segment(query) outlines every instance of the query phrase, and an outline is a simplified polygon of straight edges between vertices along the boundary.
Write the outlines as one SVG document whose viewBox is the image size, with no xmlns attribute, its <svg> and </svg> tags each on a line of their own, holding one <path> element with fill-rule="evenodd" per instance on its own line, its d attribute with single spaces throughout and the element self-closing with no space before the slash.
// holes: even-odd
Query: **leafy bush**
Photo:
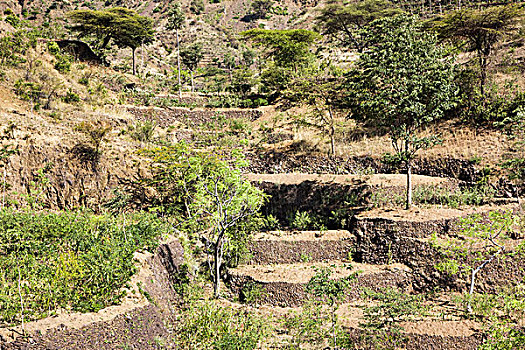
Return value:
<svg viewBox="0 0 525 350">
<path fill-rule="evenodd" d="M 149 142 L 152 138 L 156 127 L 156 123 L 151 121 L 145 121 L 144 123 L 138 122 L 133 126 L 129 128 L 130 135 L 132 139 L 142 142 Z"/>
<path fill-rule="evenodd" d="M 70 58 L 66 55 L 61 55 L 59 54 L 54 57 L 56 57 L 56 61 L 54 67 L 55 69 L 61 73 L 65 73 L 70 71 L 71 67 L 71 62 Z"/>
<path fill-rule="evenodd" d="M 297 211 L 293 217 L 293 219 L 290 224 L 292 228 L 300 230 L 306 230 L 310 228 L 314 221 L 313 220 L 307 212 L 301 212 Z"/>
<path fill-rule="evenodd" d="M 28 41 L 23 31 L 19 31 L 14 33 L 8 33 L 0 38 L 0 64 L 3 65 L 15 66 L 25 61 L 23 57 L 29 45 Z"/>
<path fill-rule="evenodd" d="M 69 89 L 66 94 L 63 98 L 63 101 L 66 103 L 75 103 L 80 101 L 80 99 L 79 95 L 70 89 Z"/>
<path fill-rule="evenodd" d="M 151 214 L 140 214 L 124 217 L 99 216 L 83 212 L 48 212 L 0 210 L 0 326 L 17 324 L 25 320 L 34 320 L 48 316 L 59 308 L 81 312 L 96 311 L 120 301 L 124 294 L 122 287 L 127 283 L 136 270 L 133 259 L 134 252 L 141 249 L 153 250 L 165 226 Z"/>
<path fill-rule="evenodd" d="M 248 304 L 255 304 L 255 306 L 259 302 L 266 292 L 265 288 L 253 281 L 248 281 L 243 287 L 240 292 L 239 299 L 242 302 Z"/>
<path fill-rule="evenodd" d="M 107 141 L 107 137 L 110 133 L 113 127 L 108 122 L 100 120 L 96 121 L 82 122 L 78 124 L 75 128 L 75 130 L 85 135 L 88 141 L 91 145 L 96 153 L 99 154 L 101 145 L 103 141 Z"/>
<path fill-rule="evenodd" d="M 226 350 L 246 350 L 255 349 L 260 342 L 268 336 L 269 330 L 268 319 L 254 315 L 242 309 L 234 309 L 217 305 L 209 301 L 193 302 L 182 314 L 180 319 L 181 321 L 177 330 L 177 344 L 182 349 L 203 349 Z"/>
<path fill-rule="evenodd" d="M 420 316 L 428 313 L 428 309 L 423 304 L 424 296 L 420 295 L 412 295 L 406 294 L 394 288 L 384 288 L 380 291 L 375 291 L 368 289 L 364 290 L 363 297 L 369 300 L 375 301 L 374 305 L 370 306 L 364 308 L 364 317 L 365 321 L 362 325 L 364 328 L 376 330 L 384 330 L 399 326 L 395 323 L 405 320 L 409 316 Z"/>
</svg>

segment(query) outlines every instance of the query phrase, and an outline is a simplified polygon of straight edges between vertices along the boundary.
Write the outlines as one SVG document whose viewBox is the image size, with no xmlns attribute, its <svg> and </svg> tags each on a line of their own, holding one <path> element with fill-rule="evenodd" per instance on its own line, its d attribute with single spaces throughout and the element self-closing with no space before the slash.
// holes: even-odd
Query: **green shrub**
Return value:
<svg viewBox="0 0 525 350">
<path fill-rule="evenodd" d="M 266 289 L 259 284 L 253 281 L 250 281 L 245 284 L 241 290 L 239 295 L 239 299 L 242 303 L 251 304 L 257 304 L 262 299 L 266 292 Z"/>
<path fill-rule="evenodd" d="M 21 20 L 15 15 L 9 14 L 11 15 L 7 15 L 5 19 L 5 22 L 9 23 L 10 25 L 16 28 L 20 26 L 21 22 Z"/>
<path fill-rule="evenodd" d="M 70 89 L 69 88 L 66 94 L 63 98 L 63 101 L 66 103 L 73 103 L 81 101 L 79 95 Z"/>
<path fill-rule="evenodd" d="M 56 61 L 54 67 L 55 69 L 61 73 L 65 73 L 70 71 L 71 67 L 71 62 L 70 58 L 66 55 L 57 54 L 56 57 L 55 55 Z"/>
<path fill-rule="evenodd" d="M 130 216 L 111 217 L 106 215 L 95 215 L 84 212 L 60 212 L 0 210 L 0 326 L 19 324 L 24 320 L 34 320 L 48 316 L 59 308 L 80 312 L 97 311 L 107 306 L 119 303 L 124 294 L 122 287 L 127 283 L 136 270 L 133 258 L 134 251 L 145 249 L 151 251 L 156 247 L 160 234 L 166 227 L 151 214 L 137 214 Z"/>
<path fill-rule="evenodd" d="M 314 220 L 310 215 L 308 212 L 302 212 L 296 211 L 290 224 L 290 225 L 293 229 L 302 230 L 306 230 L 311 229 L 313 224 L 314 224 Z"/>
<path fill-rule="evenodd" d="M 34 104 L 34 108 L 38 111 L 40 104 L 40 100 L 42 96 L 42 87 L 40 84 L 32 82 L 27 82 L 21 79 L 20 79 L 15 82 L 14 89 L 15 87 L 15 92 L 21 99 L 32 102 Z"/>
<path fill-rule="evenodd" d="M 129 128 L 129 132 L 132 139 L 142 142 L 148 142 L 152 139 L 156 127 L 156 123 L 151 121 L 145 121 L 144 123 L 138 122 L 133 126 Z"/>
<path fill-rule="evenodd" d="M 60 49 L 57 43 L 53 41 L 49 41 L 47 44 L 47 46 L 48 52 L 54 56 L 58 55 L 60 53 Z"/>
<path fill-rule="evenodd" d="M 256 316 L 243 309 L 235 309 L 227 307 L 222 307 L 209 301 L 193 302 L 180 316 L 181 321 L 177 330 L 177 344 L 182 349 L 200 349 L 229 350 L 248 350 L 257 348 L 257 345 L 269 335 L 269 324 L 268 319 Z"/>
</svg>

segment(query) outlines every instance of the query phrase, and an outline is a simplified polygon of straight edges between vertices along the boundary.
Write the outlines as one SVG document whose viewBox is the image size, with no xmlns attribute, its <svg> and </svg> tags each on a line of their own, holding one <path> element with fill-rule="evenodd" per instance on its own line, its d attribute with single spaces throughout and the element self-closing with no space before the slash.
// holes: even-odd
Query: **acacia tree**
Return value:
<svg viewBox="0 0 525 350">
<path fill-rule="evenodd" d="M 292 83 L 290 88 L 284 92 L 285 97 L 294 106 L 302 106 L 307 108 L 306 112 L 296 117 L 297 124 L 319 130 L 324 135 L 329 137 L 330 141 L 330 155 L 335 157 L 335 143 L 336 129 L 338 124 L 339 118 L 342 118 L 343 111 L 341 101 L 343 99 L 342 78 L 343 77 L 320 71 L 319 70 L 318 74 L 308 77 L 298 79 Z"/>
<path fill-rule="evenodd" d="M 199 63 L 203 59 L 202 44 L 200 43 L 194 43 L 182 49 L 180 53 L 181 59 L 184 65 L 190 70 L 191 86 L 191 91 L 194 92 L 194 73 L 197 68 Z"/>
<path fill-rule="evenodd" d="M 136 75 L 136 68 L 135 51 L 139 46 L 153 42 L 154 36 L 153 21 L 149 18 L 139 15 L 133 10 L 119 7 L 98 11 L 90 10 L 77 10 L 69 12 L 67 15 L 73 23 L 71 29 L 79 33 L 80 37 L 92 36 L 98 44 L 97 49 L 104 50 L 112 40 L 119 47 L 128 47 L 132 49 L 132 64 L 133 74 Z"/>
<path fill-rule="evenodd" d="M 450 13 L 441 21 L 436 22 L 436 27 L 442 37 L 458 41 L 462 45 L 466 45 L 466 50 L 476 53 L 478 62 L 480 90 L 481 95 L 484 96 L 489 60 L 493 53 L 496 45 L 501 39 L 515 30 L 522 13 L 521 9 L 514 5 L 490 7 L 481 10 L 475 9 L 466 9 Z"/>
<path fill-rule="evenodd" d="M 445 51 L 436 44 L 436 35 L 424 31 L 414 17 L 399 15 L 394 17 L 376 20 L 366 27 L 364 35 L 367 39 L 369 50 L 362 54 L 356 64 L 356 70 L 349 75 L 347 84 L 349 105 L 351 112 L 350 117 L 363 124 L 383 128 L 389 133 L 395 153 L 392 158 L 405 165 L 407 177 L 406 208 L 410 208 L 412 204 L 412 162 L 418 150 L 434 146 L 439 140 L 437 136 L 424 137 L 418 136 L 418 131 L 424 126 L 442 117 L 445 111 L 453 106 L 457 90 L 453 82 L 453 64 L 446 57 Z"/>
<path fill-rule="evenodd" d="M 168 14 L 168 22 L 167 29 L 171 30 L 175 30 L 176 34 L 177 56 L 178 81 L 179 89 L 179 99 L 182 98 L 181 70 L 180 48 L 179 35 L 179 30 L 183 28 L 184 24 L 185 18 L 184 12 L 182 11 L 180 3 L 176 2 L 171 5 L 171 8 Z"/>
<path fill-rule="evenodd" d="M 401 13 L 402 11 L 394 6 L 390 1 L 384 0 L 369 0 L 347 3 L 340 0 L 330 0 L 325 7 L 321 9 L 319 16 L 316 19 L 316 24 L 321 30 L 323 34 L 328 35 L 340 42 L 345 47 L 354 48 L 361 52 L 363 51 L 365 42 L 360 36 L 360 31 L 368 24 L 374 20 L 379 18 L 388 17 Z"/>
</svg>

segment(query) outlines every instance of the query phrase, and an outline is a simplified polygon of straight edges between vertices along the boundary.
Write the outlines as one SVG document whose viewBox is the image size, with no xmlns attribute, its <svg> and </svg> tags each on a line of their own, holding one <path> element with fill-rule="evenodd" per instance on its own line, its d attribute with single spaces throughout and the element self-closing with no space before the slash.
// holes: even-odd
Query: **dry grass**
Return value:
<svg viewBox="0 0 525 350">
<path fill-rule="evenodd" d="M 469 126 L 456 125 L 451 121 L 444 121 L 425 128 L 419 135 L 440 135 L 443 140 L 442 144 L 427 150 L 423 150 L 418 153 L 420 157 L 433 159 L 444 158 L 454 158 L 472 160 L 484 165 L 499 163 L 509 151 L 510 144 L 506 135 L 497 130 L 479 129 Z M 354 140 L 349 140 L 352 132 L 347 131 L 345 136 L 340 134 L 336 141 L 336 155 L 344 157 L 355 156 L 374 156 L 379 157 L 388 152 L 394 152 L 388 135 L 378 136 L 369 136 L 365 134 Z M 299 153 L 314 152 L 328 154 L 330 145 L 328 138 L 323 137 L 316 130 L 301 128 L 294 128 L 284 125 L 279 131 L 293 132 L 294 137 L 293 141 Z M 351 130 L 352 126 L 348 124 L 347 130 Z M 289 146 L 286 142 L 280 146 Z"/>
</svg>

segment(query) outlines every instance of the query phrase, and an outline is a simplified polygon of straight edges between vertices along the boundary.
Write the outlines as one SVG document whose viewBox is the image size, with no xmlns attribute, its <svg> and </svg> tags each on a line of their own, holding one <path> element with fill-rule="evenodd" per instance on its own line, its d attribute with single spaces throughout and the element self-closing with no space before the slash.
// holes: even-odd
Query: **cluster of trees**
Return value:
<svg viewBox="0 0 525 350">
<path fill-rule="evenodd" d="M 487 91 L 489 64 L 497 46 L 502 39 L 516 32 L 522 13 L 520 8 L 512 5 L 491 7 L 484 9 L 464 9 L 450 13 L 437 20 L 421 20 L 417 17 L 405 14 L 388 1 L 378 0 L 367 0 L 344 5 L 336 1 L 330 3 L 321 11 L 317 21 L 318 29 L 343 50 L 358 52 L 358 59 L 344 72 L 312 53 L 311 47 L 320 36 L 312 31 L 309 35 L 289 35 L 290 31 L 252 30 L 241 34 L 264 48 L 273 65 L 260 75 L 263 80 L 265 75 L 275 77 L 281 69 L 283 79 L 273 79 L 281 84 L 275 85 L 281 97 L 295 105 L 307 106 L 311 113 L 300 121 L 319 129 L 331 139 L 331 155 L 335 154 L 334 138 L 337 115 L 342 115 L 365 126 L 383 130 L 390 135 L 394 152 L 384 158 L 404 165 L 407 175 L 407 208 L 411 207 L 411 169 L 418 150 L 431 147 L 441 142 L 437 136 L 423 137 L 419 135 L 422 127 L 447 116 L 460 115 L 463 110 L 471 111 L 475 104 L 489 109 L 494 97 Z M 460 66 L 456 62 L 452 47 L 475 54 L 475 58 Z M 516 114 L 514 105 L 498 112 L 502 114 Z M 496 118 L 505 118 L 498 114 Z"/>
<path fill-rule="evenodd" d="M 252 29 L 239 34 L 258 50 L 259 60 L 254 59 L 256 51 L 245 50 L 242 58 L 227 53 L 219 64 L 229 75 L 229 91 L 244 97 L 264 95 L 268 100 L 283 98 L 291 104 L 309 107 L 309 112 L 299 119 L 301 123 L 317 128 L 330 138 L 330 154 L 335 155 L 336 120 L 348 117 L 366 126 L 382 127 L 390 134 L 394 151 L 387 159 L 405 164 L 407 175 L 407 208 L 411 203 L 411 175 L 412 162 L 418 150 L 431 147 L 439 142 L 438 137 L 419 137 L 419 130 L 424 126 L 449 114 L 464 110 L 471 111 L 474 103 L 480 104 L 484 107 L 491 102 L 487 92 L 489 62 L 498 44 L 503 38 L 516 31 L 521 15 L 521 8 L 512 5 L 490 7 L 483 9 L 464 8 L 447 14 L 435 20 L 422 21 L 386 0 L 366 0 L 350 3 L 331 1 L 320 11 L 316 21 L 316 31 L 302 29 L 280 30 Z M 102 50 L 112 41 L 118 46 L 131 48 L 133 53 L 133 72 L 135 73 L 134 53 L 137 47 L 153 40 L 152 21 L 128 9 L 114 8 L 100 11 L 81 10 L 71 12 L 72 29 L 82 37 L 92 37 L 95 47 Z M 194 74 L 203 56 L 203 44 L 195 42 L 180 48 L 179 32 L 184 28 L 186 16 L 179 3 L 172 3 L 169 10 L 167 28 L 176 34 L 178 96 L 182 94 L 181 63 L 189 70 L 192 90 L 195 91 Z M 357 51 L 358 58 L 349 69 L 342 70 L 318 53 L 324 38 L 344 51 Z M 457 67 L 450 46 L 475 53 L 475 58 L 462 67 Z M 273 1 L 262 0 L 252 2 L 252 11 L 261 19 L 273 6 Z M 217 74 L 214 79 L 221 85 L 226 84 Z M 200 12 L 200 4 L 191 4 Z"/>
</svg>

